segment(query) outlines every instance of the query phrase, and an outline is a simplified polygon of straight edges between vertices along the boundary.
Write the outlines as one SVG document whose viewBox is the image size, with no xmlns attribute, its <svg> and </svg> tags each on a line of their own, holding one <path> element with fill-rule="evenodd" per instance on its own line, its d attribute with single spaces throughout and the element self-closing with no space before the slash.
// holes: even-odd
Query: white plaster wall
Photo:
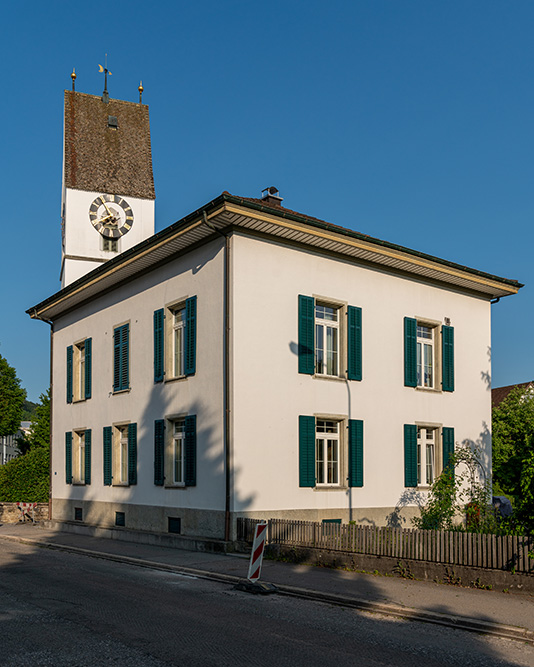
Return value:
<svg viewBox="0 0 534 667">
<path fill-rule="evenodd" d="M 65 189 L 64 193 L 65 213 L 65 221 L 64 254 L 80 257 L 88 257 L 107 261 L 117 255 L 112 253 L 102 250 L 102 236 L 93 226 L 89 217 L 89 209 L 93 201 L 103 193 L 77 190 Z M 131 206 L 134 216 L 133 226 L 124 236 L 119 239 L 119 252 L 123 252 L 154 234 L 155 226 L 155 202 L 151 200 L 145 200 L 116 193 L 127 201 Z M 87 262 L 67 258 L 62 285 L 66 285 L 101 264 L 97 261 Z"/>
<path fill-rule="evenodd" d="M 373 508 L 397 506 L 404 492 L 403 424 L 427 421 L 455 428 L 455 442 L 473 441 L 484 445 L 487 461 L 491 460 L 490 429 L 490 302 L 300 250 L 237 235 L 233 237 L 232 259 L 233 277 L 233 413 L 234 511 L 262 511 L 288 509 Z M 298 295 L 318 295 L 363 308 L 363 378 L 362 382 L 320 379 L 298 373 Z M 333 414 L 364 420 L 364 488 L 317 490 L 298 487 L 298 415 Z M 455 330 L 455 389 L 453 393 L 430 392 L 404 387 L 403 317 L 428 318 L 442 323 L 448 316 Z"/>
<path fill-rule="evenodd" d="M 181 258 L 176 259 L 116 290 L 105 293 L 98 299 L 66 315 L 55 323 L 53 341 L 53 432 L 52 497 L 189 508 L 224 509 L 225 490 L 222 446 L 223 438 L 223 349 L 222 326 L 223 319 L 222 242 L 217 240 Z M 153 311 L 171 303 L 197 295 L 197 359 L 196 374 L 186 379 L 155 384 L 153 366 Z M 154 438 L 154 420 L 176 413 L 197 414 L 197 486 L 183 489 L 168 489 L 153 484 Z M 136 422 L 138 426 L 138 485 L 129 487 L 103 486 L 103 427 L 122 421 Z M 87 337 L 92 337 L 92 399 L 70 405 L 66 403 L 66 347 Z M 92 483 L 87 486 L 65 484 L 65 431 L 92 428 Z M 126 321 L 130 322 L 130 392 L 113 395 L 113 328 Z"/>
</svg>

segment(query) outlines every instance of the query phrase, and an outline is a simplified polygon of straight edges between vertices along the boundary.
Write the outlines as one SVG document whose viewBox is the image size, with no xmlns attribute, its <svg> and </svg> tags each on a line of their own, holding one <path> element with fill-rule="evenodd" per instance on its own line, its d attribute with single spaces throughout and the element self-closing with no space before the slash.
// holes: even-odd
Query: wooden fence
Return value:
<svg viewBox="0 0 534 667">
<path fill-rule="evenodd" d="M 366 526 L 349 524 L 323 523 L 269 519 L 267 543 L 288 546 L 309 547 L 369 555 L 386 556 L 398 559 L 409 559 L 447 564 L 530 573 L 534 574 L 534 558 L 529 557 L 529 552 L 534 552 L 534 537 L 512 535 L 504 536 L 488 534 Z M 237 518 L 237 540 L 252 542 L 254 529 L 259 520 L 243 518 Z"/>
</svg>

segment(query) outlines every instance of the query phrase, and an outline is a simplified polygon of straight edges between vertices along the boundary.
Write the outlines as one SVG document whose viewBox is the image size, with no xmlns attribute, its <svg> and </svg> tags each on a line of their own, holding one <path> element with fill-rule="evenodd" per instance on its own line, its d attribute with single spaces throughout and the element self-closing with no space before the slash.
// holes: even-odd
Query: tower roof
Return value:
<svg viewBox="0 0 534 667">
<path fill-rule="evenodd" d="M 155 199 L 150 136 L 149 113 L 147 105 L 112 99 L 104 103 L 101 97 L 72 91 L 65 91 L 65 187 L 73 189 L 127 195 L 144 199 Z"/>
</svg>

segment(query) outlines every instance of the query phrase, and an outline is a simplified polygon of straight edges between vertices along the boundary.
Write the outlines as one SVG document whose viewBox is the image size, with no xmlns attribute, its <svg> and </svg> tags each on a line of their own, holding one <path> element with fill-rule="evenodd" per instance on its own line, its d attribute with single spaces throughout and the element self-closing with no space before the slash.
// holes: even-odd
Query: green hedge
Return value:
<svg viewBox="0 0 534 667">
<path fill-rule="evenodd" d="M 39 447 L 31 450 L 24 455 L 10 461 L 0 468 L 0 502 L 48 502 L 49 498 L 49 450 L 43 447 Z"/>
</svg>

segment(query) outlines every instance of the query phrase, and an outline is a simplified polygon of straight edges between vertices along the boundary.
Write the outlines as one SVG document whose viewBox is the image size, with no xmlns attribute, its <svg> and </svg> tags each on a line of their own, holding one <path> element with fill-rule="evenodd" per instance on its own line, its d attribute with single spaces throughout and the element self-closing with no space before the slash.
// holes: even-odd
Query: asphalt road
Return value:
<svg viewBox="0 0 534 667">
<path fill-rule="evenodd" d="M 275 595 L 254 596 L 220 583 L 20 544 L 1 542 L 0 547 L 0 664 L 13 667 L 51 665 L 55 667 L 101 665 L 139 666 L 188 665 L 271 665 L 282 666 L 346 665 L 453 666 L 534 665 L 534 647 L 516 641 L 478 635 L 462 631 Z"/>
</svg>

